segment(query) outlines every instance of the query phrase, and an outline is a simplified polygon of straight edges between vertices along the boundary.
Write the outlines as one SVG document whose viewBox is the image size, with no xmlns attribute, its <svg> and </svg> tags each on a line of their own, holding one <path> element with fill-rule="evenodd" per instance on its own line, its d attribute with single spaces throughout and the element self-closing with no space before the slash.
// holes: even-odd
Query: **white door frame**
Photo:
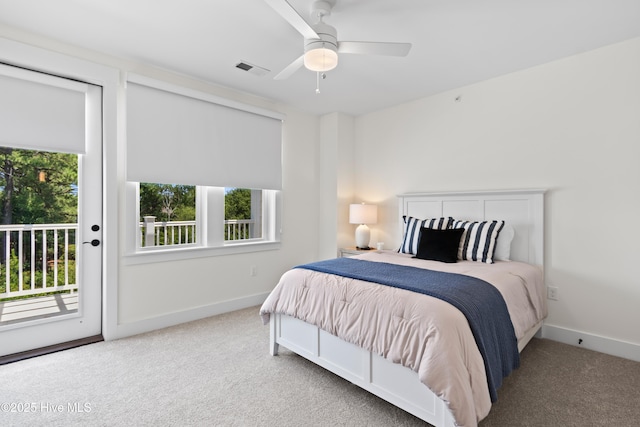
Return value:
<svg viewBox="0 0 640 427">
<path fill-rule="evenodd" d="M 59 45 L 49 42 L 50 50 L 46 49 L 47 40 L 40 42 L 41 48 L 0 37 L 0 61 L 27 68 L 79 80 L 102 87 L 102 163 L 103 167 L 102 202 L 103 207 L 102 230 L 102 333 L 105 340 L 119 338 L 117 314 L 118 286 L 118 267 L 119 261 L 118 250 L 119 230 L 118 226 L 119 206 L 119 183 L 124 181 L 124 138 L 118 138 L 118 96 L 120 88 L 120 71 L 116 68 L 81 59 L 82 51 L 76 52 L 72 47 L 66 48 L 69 56 L 55 51 L 60 49 Z"/>
<path fill-rule="evenodd" d="M 94 85 L 82 85 L 84 97 L 84 120 L 74 125 L 84 133 L 84 154 L 77 154 L 78 197 L 77 202 L 78 216 L 77 220 L 78 228 L 75 234 L 75 259 L 78 309 L 70 313 L 60 313 L 50 316 L 24 320 L 0 326 L 0 356 L 4 356 L 94 337 L 92 340 L 101 339 L 102 331 L 102 258 L 101 254 L 102 226 L 102 88 Z M 41 78 L 42 73 L 4 66 L 3 70 L 19 80 L 36 81 Z M 62 87 L 68 83 L 67 79 L 49 76 L 47 86 Z M 33 142 L 45 148 L 45 141 L 37 140 Z M 83 244 L 94 239 L 97 245 Z M 12 141 L 5 141 L 6 145 Z"/>
</svg>

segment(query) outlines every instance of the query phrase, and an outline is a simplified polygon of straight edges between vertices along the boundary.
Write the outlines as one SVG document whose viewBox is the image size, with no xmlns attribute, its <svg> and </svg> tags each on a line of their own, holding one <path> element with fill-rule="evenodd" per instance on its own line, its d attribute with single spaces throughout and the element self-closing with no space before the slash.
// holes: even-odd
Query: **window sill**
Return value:
<svg viewBox="0 0 640 427">
<path fill-rule="evenodd" d="M 122 259 L 123 265 L 133 265 L 173 261 L 228 255 L 275 250 L 281 247 L 281 242 L 267 242 L 235 243 L 217 247 L 205 247 L 197 246 L 161 249 L 126 254 Z"/>
</svg>

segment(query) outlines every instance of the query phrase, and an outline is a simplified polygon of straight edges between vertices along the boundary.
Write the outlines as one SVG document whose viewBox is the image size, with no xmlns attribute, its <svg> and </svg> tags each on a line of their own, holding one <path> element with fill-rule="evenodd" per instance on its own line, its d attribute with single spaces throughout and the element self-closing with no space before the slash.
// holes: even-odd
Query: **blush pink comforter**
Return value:
<svg viewBox="0 0 640 427">
<path fill-rule="evenodd" d="M 352 279 L 301 269 L 294 269 L 285 273 L 278 284 L 261 307 L 260 313 L 265 324 L 269 322 L 270 313 L 282 313 L 314 325 L 344 340 L 376 353 L 395 363 L 399 363 L 417 372 L 421 382 L 445 402 L 459 426 L 474 426 L 489 413 L 491 405 L 483 360 L 468 324 L 462 313 L 448 303 L 426 295 Z M 387 262 L 474 276 L 493 284 L 503 294 L 518 339 L 522 338 L 527 331 L 547 315 L 542 272 L 538 267 L 514 261 L 489 264 L 467 261 L 450 264 L 414 259 L 407 255 L 390 252 L 373 253 L 357 256 L 368 261 Z"/>
</svg>

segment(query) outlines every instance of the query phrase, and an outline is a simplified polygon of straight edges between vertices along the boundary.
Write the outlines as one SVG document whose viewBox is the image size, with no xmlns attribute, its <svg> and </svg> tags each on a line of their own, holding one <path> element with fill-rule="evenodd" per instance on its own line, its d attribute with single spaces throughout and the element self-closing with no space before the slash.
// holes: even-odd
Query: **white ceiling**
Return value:
<svg viewBox="0 0 640 427">
<path fill-rule="evenodd" d="M 338 0 L 327 22 L 338 29 L 338 40 L 409 42 L 414 46 L 407 57 L 383 57 L 342 54 L 336 69 L 327 73 L 327 78 L 320 83 L 321 94 L 315 95 L 316 74 L 303 68 L 286 80 L 272 80 L 274 76 L 302 53 L 303 37 L 262 0 L 0 0 L 0 24 L 122 58 L 143 62 L 290 105 L 315 114 L 338 112 L 359 115 L 625 40 L 640 36 L 640 0 Z M 242 60 L 271 70 L 267 75 L 259 77 L 237 69 L 235 65 Z M 301 16 L 308 17 L 312 0 L 288 0 Z"/>
</svg>

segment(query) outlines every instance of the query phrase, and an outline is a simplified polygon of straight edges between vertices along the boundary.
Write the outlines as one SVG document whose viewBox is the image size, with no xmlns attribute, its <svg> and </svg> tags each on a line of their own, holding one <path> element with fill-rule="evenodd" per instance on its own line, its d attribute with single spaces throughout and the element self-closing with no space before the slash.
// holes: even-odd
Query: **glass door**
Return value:
<svg viewBox="0 0 640 427">
<path fill-rule="evenodd" d="M 102 99 L 100 87 L 3 65 L 0 69 L 0 89 L 8 95 L 0 103 L 0 196 L 0 357 L 91 337 L 97 338 L 101 335 L 102 215 Z"/>
</svg>

